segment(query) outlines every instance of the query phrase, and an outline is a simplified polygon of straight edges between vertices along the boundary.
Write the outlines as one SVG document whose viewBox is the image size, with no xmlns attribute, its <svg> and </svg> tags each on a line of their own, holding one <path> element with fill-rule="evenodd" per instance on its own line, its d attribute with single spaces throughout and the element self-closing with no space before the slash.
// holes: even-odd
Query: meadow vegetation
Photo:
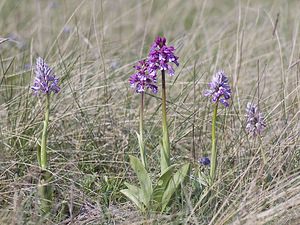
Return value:
<svg viewBox="0 0 300 225">
<path fill-rule="evenodd" d="M 238 1 L 178 0 L 167 1 L 151 0 L 48 0 L 1 0 L 0 5 L 0 224 L 298 224 L 300 219 L 300 35 L 299 0 Z M 172 163 L 182 165 L 190 162 L 190 172 L 163 212 L 151 210 L 142 212 L 120 192 L 126 188 L 125 182 L 137 183 L 137 178 L 129 163 L 129 156 L 139 157 L 140 151 L 136 133 L 139 129 L 139 110 L 140 98 L 128 81 L 134 70 L 136 62 L 147 57 L 151 43 L 159 35 L 167 38 L 169 44 L 176 48 L 179 64 L 175 69 L 175 76 L 166 76 L 168 127 Z M 51 215 L 44 216 L 40 213 L 37 186 L 41 173 L 37 158 L 37 150 L 43 130 L 44 104 L 40 97 L 35 96 L 31 89 L 35 74 L 35 63 L 37 57 L 43 57 L 54 70 L 59 80 L 60 92 L 51 98 L 47 151 L 49 155 L 49 171 L 52 175 L 53 201 Z M 223 69 L 227 74 L 232 94 L 228 107 L 219 107 L 216 120 L 218 161 L 214 182 L 205 189 L 205 180 L 199 179 L 199 173 L 209 174 L 209 168 L 198 163 L 198 158 L 211 156 L 212 101 L 203 94 L 213 75 Z M 149 91 L 145 93 L 144 110 L 144 138 L 147 157 L 147 167 L 154 181 L 160 173 L 161 97 L 159 89 L 157 95 Z M 246 128 L 246 108 L 249 101 L 255 103 L 264 115 L 266 126 L 259 138 L 249 135 Z"/>
</svg>

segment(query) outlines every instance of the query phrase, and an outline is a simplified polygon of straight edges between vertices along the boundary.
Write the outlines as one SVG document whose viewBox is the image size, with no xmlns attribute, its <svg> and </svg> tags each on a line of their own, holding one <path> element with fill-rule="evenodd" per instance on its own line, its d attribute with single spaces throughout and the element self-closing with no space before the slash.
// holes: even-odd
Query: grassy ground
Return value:
<svg viewBox="0 0 300 225">
<path fill-rule="evenodd" d="M 300 86 L 299 1 L 258 1 L 210 1 L 106 0 L 39 1 L 1 0 L 0 5 L 0 38 L 10 39 L 0 44 L 0 224 L 194 224 L 298 224 L 300 217 L 300 147 L 299 143 L 300 123 Z M 147 216 L 140 214 L 135 208 L 119 191 L 124 188 L 124 180 L 135 181 L 135 176 L 128 164 L 128 154 L 138 155 L 138 145 L 135 133 L 138 129 L 138 96 L 129 87 L 128 78 L 134 72 L 132 66 L 139 59 L 147 56 L 151 43 L 158 34 L 166 36 L 169 42 L 176 47 L 180 62 L 174 77 L 167 77 L 168 107 L 173 162 L 179 163 L 189 161 L 196 167 L 195 158 L 210 154 L 211 110 L 209 100 L 202 95 L 213 73 L 223 68 L 229 76 L 233 94 L 230 107 L 219 111 L 218 126 L 218 179 L 214 187 L 214 196 L 204 204 L 195 186 L 197 182 L 192 169 L 190 178 L 164 214 L 152 213 Z M 60 79 L 62 91 L 52 99 L 49 136 L 50 168 L 54 178 L 55 204 L 51 218 L 42 218 L 39 213 L 36 186 L 39 174 L 36 157 L 36 148 L 42 131 L 43 111 L 41 100 L 33 96 L 30 88 L 34 76 L 33 67 L 37 56 L 45 57 Z M 160 95 L 146 95 L 146 143 L 152 174 L 158 173 L 159 139 L 161 135 Z M 249 138 L 245 131 L 245 107 L 248 101 L 258 103 L 266 117 L 267 127 L 260 142 Z M 267 162 L 264 166 L 260 151 L 265 151 Z"/>
</svg>

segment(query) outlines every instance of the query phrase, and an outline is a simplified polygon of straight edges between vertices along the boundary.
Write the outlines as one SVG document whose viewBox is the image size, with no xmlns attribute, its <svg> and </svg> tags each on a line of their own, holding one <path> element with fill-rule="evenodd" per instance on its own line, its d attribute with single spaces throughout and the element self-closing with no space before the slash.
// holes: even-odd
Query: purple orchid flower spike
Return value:
<svg viewBox="0 0 300 225">
<path fill-rule="evenodd" d="M 138 62 L 137 63 L 134 67 L 137 71 L 135 74 L 131 75 L 131 76 L 129 80 L 131 87 L 135 88 L 137 93 L 140 93 L 144 92 L 149 88 L 155 94 L 157 93 L 158 89 L 156 85 L 157 80 L 156 79 L 156 75 L 155 73 L 151 73 L 151 70 L 149 70 L 149 64 L 147 60 L 142 60 Z"/>
<path fill-rule="evenodd" d="M 179 67 L 178 58 L 175 54 L 174 56 L 175 48 L 172 46 L 167 46 L 166 43 L 166 38 L 162 37 L 157 37 L 155 41 L 153 43 L 151 47 L 150 52 L 148 56 L 149 61 L 149 65 L 152 70 L 153 71 L 162 70 L 166 71 L 170 74 L 169 75 L 173 76 L 175 72 L 174 69 L 170 63 L 174 63 L 177 67 L 178 65 Z"/>
<path fill-rule="evenodd" d="M 211 83 L 209 83 L 209 85 L 210 89 L 205 91 L 204 94 L 206 96 L 212 96 L 212 102 L 216 103 L 216 102 L 220 101 L 225 107 L 228 107 L 229 106 L 228 99 L 230 99 L 231 95 L 231 91 L 230 87 L 228 83 L 228 79 L 224 71 L 220 70 L 222 71 L 217 72 L 213 77 Z"/>
<path fill-rule="evenodd" d="M 266 126 L 266 123 L 265 123 L 263 114 L 261 113 L 256 105 L 250 102 L 247 104 L 246 111 L 247 123 L 246 127 L 246 131 L 251 135 L 255 137 L 256 136 L 261 135 Z"/>
<path fill-rule="evenodd" d="M 35 77 L 34 84 L 31 88 L 34 92 L 36 95 L 40 92 L 49 95 L 52 91 L 53 93 L 57 93 L 60 91 L 60 87 L 58 85 L 59 79 L 55 77 L 54 73 L 52 68 L 49 67 L 41 57 L 38 57 L 36 61 L 36 65 L 35 72 L 36 76 Z"/>
</svg>

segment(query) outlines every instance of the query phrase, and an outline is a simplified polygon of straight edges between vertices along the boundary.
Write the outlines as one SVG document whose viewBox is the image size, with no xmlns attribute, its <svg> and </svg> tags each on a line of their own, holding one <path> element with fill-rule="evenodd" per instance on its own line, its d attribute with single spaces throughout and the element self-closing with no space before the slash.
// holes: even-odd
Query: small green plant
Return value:
<svg viewBox="0 0 300 225">
<path fill-rule="evenodd" d="M 212 81 L 209 85 L 210 89 L 205 91 L 204 94 L 206 96 L 211 96 L 212 98 L 212 102 L 214 103 L 214 107 L 212 119 L 212 130 L 211 147 L 211 151 L 210 176 L 211 182 L 214 182 L 216 176 L 217 162 L 217 150 L 216 123 L 217 117 L 218 103 L 220 102 L 226 107 L 230 106 L 229 105 L 228 100 L 231 96 L 231 91 L 230 87 L 228 83 L 228 79 L 225 74 L 224 71 L 220 71 L 215 74 L 215 75 L 212 80 Z"/>
<path fill-rule="evenodd" d="M 202 203 L 207 200 L 209 196 L 208 195 L 210 191 L 211 182 L 211 178 L 209 174 L 210 159 L 207 157 L 201 157 L 195 165 L 194 169 L 195 179 L 192 179 L 192 184 L 194 191 L 194 201 L 199 202 L 199 205 L 202 201 Z"/>
<path fill-rule="evenodd" d="M 170 158 L 170 146 L 167 119 L 166 100 L 165 70 L 167 70 L 170 75 L 174 75 L 174 70 L 170 64 L 168 63 L 173 62 L 178 65 L 177 61 L 178 57 L 174 55 L 175 48 L 166 46 L 166 39 L 164 38 L 158 37 L 152 45 L 148 58 L 139 62 L 135 67 L 138 73 L 132 75 L 130 79 L 131 86 L 136 88 L 136 92 L 141 94 L 140 121 L 140 134 L 137 133 L 138 137 L 141 160 L 138 157 L 130 156 L 130 164 L 137 176 L 139 183 L 139 187 L 126 182 L 127 189 L 121 190 L 122 193 L 133 202 L 143 213 L 147 210 L 164 211 L 169 203 L 173 195 L 179 186 L 184 180 L 189 171 L 190 163 L 186 163 L 175 172 L 177 165 L 171 165 Z M 161 168 L 161 172 L 154 186 L 151 179 L 151 174 L 147 172 L 147 164 L 145 147 L 143 137 L 143 103 L 144 93 L 147 88 L 151 89 L 153 93 L 157 93 L 156 78 L 156 71 L 161 69 L 162 75 L 162 134 L 160 162 Z"/>
<path fill-rule="evenodd" d="M 262 141 L 261 136 L 262 133 L 266 127 L 266 125 L 264 117 L 262 112 L 261 112 L 256 104 L 249 102 L 248 103 L 246 107 L 246 119 L 247 117 L 246 126 L 246 130 L 251 137 L 259 140 L 260 145 Z M 268 164 L 267 163 L 266 155 L 263 149 L 264 148 L 260 148 L 261 155 L 264 165 Z"/>
<path fill-rule="evenodd" d="M 151 178 L 149 172 L 148 174 L 141 162 L 138 158 L 134 156 L 130 156 L 130 164 L 134 171 L 137 175 L 140 187 L 130 184 L 126 182 L 127 189 L 120 191 L 128 198 L 143 212 L 147 210 L 161 211 L 161 212 L 165 210 L 171 199 L 171 198 L 179 186 L 184 180 L 189 170 L 190 164 L 186 163 L 175 172 L 176 165 L 172 165 L 167 168 L 164 173 L 160 175 L 154 187 L 153 187 Z"/>
<path fill-rule="evenodd" d="M 56 94 L 60 91 L 58 84 L 58 80 L 55 76 L 52 68 L 49 67 L 42 58 L 39 57 L 37 60 L 36 65 L 34 85 L 33 84 L 32 89 L 36 95 L 41 94 L 45 97 L 41 99 L 43 100 L 45 105 L 45 113 L 43 130 L 41 139 L 41 143 L 37 150 L 37 157 L 39 165 L 41 169 L 41 175 L 40 180 L 38 186 L 38 192 L 40 196 L 41 206 L 41 211 L 45 214 L 49 213 L 51 209 L 52 193 L 51 187 L 50 183 L 52 178 L 51 174 L 47 170 L 48 165 L 47 148 L 48 129 L 50 109 L 50 97 L 52 92 Z"/>
</svg>

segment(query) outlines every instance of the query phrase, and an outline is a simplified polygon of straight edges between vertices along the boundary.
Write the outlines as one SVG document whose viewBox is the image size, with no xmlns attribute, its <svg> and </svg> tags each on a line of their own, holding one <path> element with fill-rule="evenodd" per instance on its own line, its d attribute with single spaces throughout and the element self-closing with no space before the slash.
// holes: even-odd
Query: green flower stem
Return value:
<svg viewBox="0 0 300 225">
<path fill-rule="evenodd" d="M 211 160 L 210 173 L 211 181 L 213 182 L 215 178 L 216 169 L 217 165 L 217 156 L 216 139 L 216 121 L 217 117 L 218 101 L 215 105 L 214 112 L 213 110 L 212 125 L 212 139 L 211 156 Z"/>
<path fill-rule="evenodd" d="M 141 99 L 140 112 L 140 122 L 139 126 L 140 132 L 140 142 L 141 140 L 140 147 L 140 151 L 142 163 L 143 164 L 145 169 L 147 168 L 147 163 L 145 147 L 143 138 L 144 122 L 143 123 L 144 117 L 144 94 L 142 91 L 141 95 Z"/>
<path fill-rule="evenodd" d="M 162 70 L 162 121 L 163 139 L 163 155 L 161 160 L 162 160 L 165 162 L 161 163 L 161 168 L 162 172 L 168 167 L 170 166 L 170 146 L 168 128 L 167 122 L 166 103 L 166 91 L 165 76 L 165 72 L 166 71 Z"/>
<path fill-rule="evenodd" d="M 43 130 L 41 144 L 41 166 L 42 170 L 45 170 L 47 167 L 47 138 L 48 132 L 47 132 L 49 120 L 49 116 L 50 102 L 50 97 L 47 93 L 46 98 L 45 116 L 45 117 Z"/>
<path fill-rule="evenodd" d="M 48 126 L 49 122 L 50 100 L 50 95 L 46 94 L 45 105 L 45 112 L 44 125 L 42 135 L 41 145 L 40 158 L 40 165 L 42 170 L 42 174 L 39 182 L 38 189 L 39 194 L 41 203 L 40 209 L 44 215 L 49 213 L 51 209 L 52 195 L 52 191 L 50 183 L 52 178 L 50 172 L 46 171 L 47 167 L 47 146 Z"/>
<path fill-rule="evenodd" d="M 43 171 L 41 175 L 40 180 L 38 186 L 38 192 L 40 199 L 40 209 L 43 215 L 44 215 L 48 214 L 51 210 L 52 201 L 53 195 L 53 193 L 51 185 L 52 178 L 51 174 L 47 171 Z"/>
</svg>

